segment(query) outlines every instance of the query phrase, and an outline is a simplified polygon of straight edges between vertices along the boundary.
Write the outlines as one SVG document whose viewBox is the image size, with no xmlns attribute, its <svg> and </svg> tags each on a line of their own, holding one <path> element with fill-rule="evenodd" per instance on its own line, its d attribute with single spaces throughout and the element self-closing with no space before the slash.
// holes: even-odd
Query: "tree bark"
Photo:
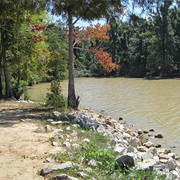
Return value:
<svg viewBox="0 0 180 180">
<path fill-rule="evenodd" d="M 2 39 L 1 39 L 0 40 L 1 44 L 0 45 L 0 51 L 1 49 L 0 56 L 0 99 L 4 98 L 3 97 L 3 93 L 2 80 Z M 0 32 L 0 34 L 1 34 L 1 33 Z M 0 37 L 1 38 L 1 36 Z"/>
<path fill-rule="evenodd" d="M 69 31 L 69 63 L 68 61 L 69 74 L 68 91 L 68 107 L 75 109 L 79 108 L 77 103 L 75 91 L 74 78 L 74 64 L 73 47 L 73 24 L 72 17 L 69 13 L 68 21 Z"/>
<path fill-rule="evenodd" d="M 3 93 L 2 80 L 2 57 L 0 57 L 0 99 L 3 99 L 3 94 L 2 91 Z"/>
<path fill-rule="evenodd" d="M 3 61 L 3 66 L 5 81 L 5 98 L 11 98 L 13 95 L 10 84 L 9 75 L 7 67 L 6 56 L 6 42 L 5 44 L 6 40 L 5 35 L 4 33 L 1 34 L 2 48 L 1 46 L 2 50 L 2 55 L 1 53 Z"/>
</svg>

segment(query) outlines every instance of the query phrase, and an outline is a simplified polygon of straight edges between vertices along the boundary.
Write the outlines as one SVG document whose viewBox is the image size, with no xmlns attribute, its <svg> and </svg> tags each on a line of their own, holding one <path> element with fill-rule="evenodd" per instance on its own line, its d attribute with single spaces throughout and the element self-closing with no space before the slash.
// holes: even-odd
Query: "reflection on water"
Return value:
<svg viewBox="0 0 180 180">
<path fill-rule="evenodd" d="M 128 126 L 134 126 L 133 128 L 149 129 L 153 128 L 157 134 L 161 133 L 165 137 L 162 139 L 158 139 L 158 143 L 162 143 L 164 146 L 169 147 L 176 146 L 176 149 L 174 149 L 177 153 L 180 149 L 180 81 L 175 79 L 165 80 L 150 80 L 138 79 L 116 78 L 80 78 L 75 80 L 76 89 L 76 93 L 81 97 L 80 106 L 90 108 L 97 111 L 103 110 L 114 118 L 118 119 L 119 117 L 123 117 Z M 45 95 L 46 89 L 50 87 L 48 83 L 46 84 L 40 84 L 30 89 L 30 94 L 32 95 L 32 99 L 36 100 L 42 99 Z M 67 97 L 67 81 L 63 81 L 61 84 L 64 93 Z"/>
</svg>

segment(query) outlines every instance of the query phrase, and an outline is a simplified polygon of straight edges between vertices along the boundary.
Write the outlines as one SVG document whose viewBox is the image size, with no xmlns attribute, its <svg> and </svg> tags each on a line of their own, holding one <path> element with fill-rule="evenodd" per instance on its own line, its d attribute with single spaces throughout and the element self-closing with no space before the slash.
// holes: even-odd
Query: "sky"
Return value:
<svg viewBox="0 0 180 180">
<path fill-rule="evenodd" d="M 91 24 L 96 25 L 94 24 L 100 23 L 102 25 L 106 24 L 106 20 L 102 18 L 103 19 L 92 21 L 91 23 L 86 21 L 79 20 L 75 25 L 76 26 L 82 27 L 87 26 L 89 26 Z M 128 9 L 132 12 L 133 10 L 135 14 L 140 14 L 141 12 L 139 8 L 137 7 L 135 7 L 132 11 L 132 2 L 134 1 L 130 0 L 129 1 L 128 0 L 129 4 L 127 8 Z M 59 20 L 57 19 L 61 19 L 62 23 L 63 21 L 62 19 L 57 17 L 58 16 L 53 16 L 54 21 Z M 123 17 L 123 20 L 127 18 L 125 17 Z M 148 16 L 144 14 L 143 16 L 146 17 L 144 16 Z M 177 7 L 180 8 L 180 6 Z M 180 0 L 176 0 L 179 1 L 180 1 Z M 175 3 L 174 4 L 175 6 Z"/>
</svg>

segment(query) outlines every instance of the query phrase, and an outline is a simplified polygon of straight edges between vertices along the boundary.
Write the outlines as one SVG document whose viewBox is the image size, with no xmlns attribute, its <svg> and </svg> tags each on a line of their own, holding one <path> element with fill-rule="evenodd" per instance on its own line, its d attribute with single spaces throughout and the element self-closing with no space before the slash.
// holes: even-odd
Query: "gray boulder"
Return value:
<svg viewBox="0 0 180 180">
<path fill-rule="evenodd" d="M 176 161 L 173 159 L 169 159 L 167 163 L 169 170 L 170 171 L 175 170 L 177 166 Z"/>
<path fill-rule="evenodd" d="M 80 180 L 77 178 L 69 176 L 66 174 L 60 174 L 56 176 L 51 180 Z"/>
<path fill-rule="evenodd" d="M 125 169 L 126 168 L 135 166 L 134 159 L 132 156 L 128 155 L 124 155 L 120 156 L 120 157 L 116 159 L 116 169 L 119 165 L 120 168 Z"/>
<path fill-rule="evenodd" d="M 66 162 L 52 168 L 45 168 L 41 170 L 40 175 L 44 176 L 54 171 L 68 169 L 69 168 L 73 168 L 73 164 L 69 161 Z"/>
<path fill-rule="evenodd" d="M 56 120 L 60 120 L 62 116 L 62 114 L 61 113 L 57 111 L 53 111 L 53 118 Z"/>
</svg>

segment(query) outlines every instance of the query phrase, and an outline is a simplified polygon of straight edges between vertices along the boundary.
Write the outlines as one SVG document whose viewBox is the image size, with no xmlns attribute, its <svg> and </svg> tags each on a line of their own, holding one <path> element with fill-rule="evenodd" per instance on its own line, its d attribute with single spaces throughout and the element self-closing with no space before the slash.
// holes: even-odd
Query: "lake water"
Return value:
<svg viewBox="0 0 180 180">
<path fill-rule="evenodd" d="M 148 130 L 152 128 L 155 130 L 154 135 L 161 134 L 165 137 L 161 139 L 150 139 L 153 141 L 161 144 L 165 147 L 173 149 L 173 151 L 179 154 L 180 150 L 180 80 L 176 79 L 162 80 L 147 80 L 143 79 L 123 78 L 79 78 L 75 80 L 76 94 L 80 96 L 81 100 L 80 102 L 80 106 L 92 109 L 96 111 L 100 111 L 103 110 L 105 114 L 109 115 L 116 119 L 119 119 L 119 117 L 123 117 L 125 124 L 133 129 L 144 129 Z M 45 96 L 45 94 L 50 85 L 49 83 L 43 83 L 35 86 L 29 89 L 31 96 L 31 100 L 42 100 Z M 63 81 L 61 84 L 63 90 L 63 94 L 67 96 L 67 81 Z"/>
</svg>

